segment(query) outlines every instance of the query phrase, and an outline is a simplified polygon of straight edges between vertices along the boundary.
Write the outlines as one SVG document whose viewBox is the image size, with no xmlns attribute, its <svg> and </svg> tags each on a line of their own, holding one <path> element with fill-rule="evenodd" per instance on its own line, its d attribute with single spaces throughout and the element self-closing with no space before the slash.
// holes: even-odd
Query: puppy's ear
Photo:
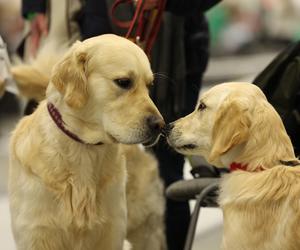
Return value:
<svg viewBox="0 0 300 250">
<path fill-rule="evenodd" d="M 87 58 L 87 54 L 83 48 L 82 43 L 78 41 L 71 48 L 67 53 L 63 59 L 63 60 L 54 66 L 51 79 L 54 86 L 64 95 L 64 99 L 67 104 L 71 107 L 75 108 L 79 108 L 83 107 L 86 103 L 88 98 L 87 81 L 86 70 Z"/>
<path fill-rule="evenodd" d="M 233 147 L 247 141 L 249 137 L 249 130 L 251 125 L 251 121 L 247 103 L 247 100 L 235 98 L 228 97 L 224 102 L 217 112 L 213 129 L 212 138 L 212 147 L 209 158 L 210 161 L 214 161 L 218 157 L 227 152 Z"/>
</svg>

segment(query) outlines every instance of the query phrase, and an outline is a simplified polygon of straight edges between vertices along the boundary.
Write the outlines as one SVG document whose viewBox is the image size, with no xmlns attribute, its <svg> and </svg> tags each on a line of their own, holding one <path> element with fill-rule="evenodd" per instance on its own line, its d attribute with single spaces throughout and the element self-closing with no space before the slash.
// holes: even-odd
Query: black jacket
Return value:
<svg viewBox="0 0 300 250">
<path fill-rule="evenodd" d="M 27 18 L 29 13 L 45 13 L 46 11 L 47 1 L 45 0 L 23 0 L 22 3 L 22 13 L 23 17 Z"/>
<path fill-rule="evenodd" d="M 201 75 L 205 70 L 207 66 L 209 54 L 209 31 L 207 22 L 204 13 L 209 9 L 219 3 L 222 0 L 168 0 L 166 6 L 166 10 L 171 12 L 176 15 L 184 16 L 184 34 L 185 51 L 187 74 L 190 75 Z"/>
<path fill-rule="evenodd" d="M 179 15 L 184 15 L 184 16 L 188 15 L 188 16 L 196 12 L 199 13 L 203 12 L 202 13 L 206 11 L 221 1 L 221 0 L 173 0 L 169 0 L 166 5 L 166 9 L 174 14 Z"/>
</svg>

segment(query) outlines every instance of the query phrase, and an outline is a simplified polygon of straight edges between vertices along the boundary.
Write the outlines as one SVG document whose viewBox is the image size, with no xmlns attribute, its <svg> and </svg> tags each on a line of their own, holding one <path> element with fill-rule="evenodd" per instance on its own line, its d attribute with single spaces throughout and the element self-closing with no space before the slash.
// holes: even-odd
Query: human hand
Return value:
<svg viewBox="0 0 300 250">
<path fill-rule="evenodd" d="M 38 13 L 33 19 L 31 22 L 31 27 L 30 46 L 30 52 L 33 57 L 35 57 L 40 44 L 40 43 L 42 36 L 47 35 L 48 33 L 48 21 L 46 15 L 41 13 Z"/>
<path fill-rule="evenodd" d="M 157 7 L 159 2 L 159 0 L 145 0 L 144 7 L 145 10 L 151 10 Z"/>
</svg>

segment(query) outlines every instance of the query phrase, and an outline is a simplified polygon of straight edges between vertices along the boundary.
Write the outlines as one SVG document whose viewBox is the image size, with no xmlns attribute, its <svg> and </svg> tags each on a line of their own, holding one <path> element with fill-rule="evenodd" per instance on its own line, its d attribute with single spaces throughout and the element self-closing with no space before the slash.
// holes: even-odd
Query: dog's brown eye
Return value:
<svg viewBox="0 0 300 250">
<path fill-rule="evenodd" d="M 131 79 L 127 78 L 121 78 L 119 79 L 115 79 L 114 82 L 120 87 L 124 89 L 127 89 L 131 87 L 132 86 L 132 82 Z"/>
<path fill-rule="evenodd" d="M 201 102 L 198 107 L 199 112 L 200 111 L 203 111 L 207 106 L 202 102 Z"/>
</svg>

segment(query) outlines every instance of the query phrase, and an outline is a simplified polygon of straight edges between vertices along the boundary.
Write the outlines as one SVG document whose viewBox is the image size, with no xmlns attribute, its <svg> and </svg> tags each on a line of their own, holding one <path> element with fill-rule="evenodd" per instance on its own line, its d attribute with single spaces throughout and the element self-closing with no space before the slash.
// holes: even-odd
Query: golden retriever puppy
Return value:
<svg viewBox="0 0 300 250">
<path fill-rule="evenodd" d="M 153 144 L 157 139 L 164 124 L 163 119 L 148 95 L 148 87 L 154 80 L 147 57 L 141 49 L 133 43 L 123 38 L 112 35 L 104 35 L 75 43 L 61 60 L 55 65 L 47 91 L 46 100 L 42 101 L 34 113 L 22 119 L 13 133 L 11 140 L 10 153 L 9 191 L 13 231 L 18 249 L 59 250 L 91 249 L 118 250 L 122 248 L 126 232 L 127 218 L 125 190 L 126 172 L 126 157 L 123 144 L 134 144 L 138 143 Z"/>
<path fill-rule="evenodd" d="M 224 228 L 222 249 L 229 250 L 293 250 L 300 249 L 300 204 L 299 200 L 300 190 L 300 168 L 295 166 L 300 164 L 294 153 L 290 139 L 278 114 L 268 102 L 262 91 L 253 84 L 245 83 L 226 83 L 215 86 L 201 96 L 194 112 L 176 121 L 168 126 L 168 143 L 179 152 L 189 155 L 200 155 L 205 157 L 210 163 L 220 167 L 227 167 L 231 169 L 231 173 L 224 177 L 221 183 L 219 202 L 224 214 Z"/>
</svg>

